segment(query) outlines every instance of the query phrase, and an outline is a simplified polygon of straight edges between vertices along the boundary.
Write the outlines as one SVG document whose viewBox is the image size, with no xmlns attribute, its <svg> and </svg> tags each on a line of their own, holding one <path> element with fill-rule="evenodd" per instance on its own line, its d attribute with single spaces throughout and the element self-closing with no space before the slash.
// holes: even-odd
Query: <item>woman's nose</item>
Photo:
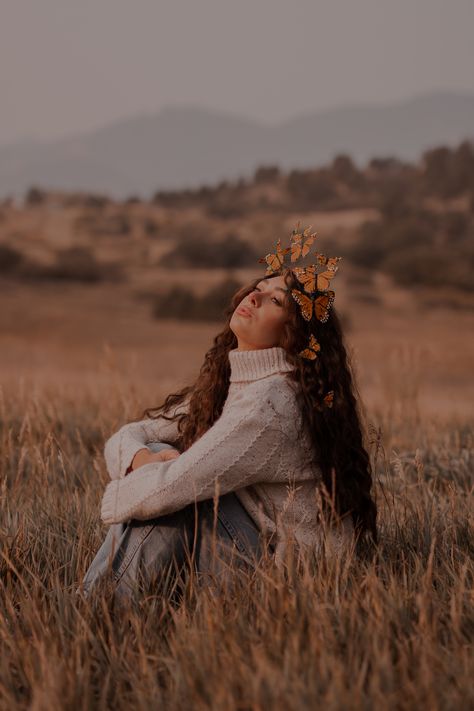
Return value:
<svg viewBox="0 0 474 711">
<path fill-rule="evenodd" d="M 253 291 L 254 292 L 251 292 L 249 297 L 250 299 L 251 304 L 255 306 L 257 302 L 257 295 L 256 297 L 257 292 Z"/>
</svg>

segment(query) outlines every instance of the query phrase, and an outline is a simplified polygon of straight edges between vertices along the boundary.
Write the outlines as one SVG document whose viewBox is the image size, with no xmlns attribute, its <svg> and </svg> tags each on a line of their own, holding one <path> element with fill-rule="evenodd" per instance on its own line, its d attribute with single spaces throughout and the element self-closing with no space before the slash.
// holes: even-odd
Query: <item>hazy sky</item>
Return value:
<svg viewBox="0 0 474 711">
<path fill-rule="evenodd" d="M 24 138 L 55 138 L 96 127 L 135 114 L 155 112 L 168 105 L 194 105 L 219 109 L 273 123 L 302 112 L 356 102 L 391 102 L 435 89 L 474 91 L 474 0 L 227 0 L 4 0 L 0 0 L 0 145 Z"/>
</svg>

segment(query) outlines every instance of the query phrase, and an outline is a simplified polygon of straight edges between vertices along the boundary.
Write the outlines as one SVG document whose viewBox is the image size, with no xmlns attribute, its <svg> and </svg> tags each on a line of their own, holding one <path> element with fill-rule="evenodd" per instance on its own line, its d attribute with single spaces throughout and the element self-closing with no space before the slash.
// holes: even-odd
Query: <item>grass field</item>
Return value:
<svg viewBox="0 0 474 711">
<path fill-rule="evenodd" d="M 299 574 L 290 564 L 286 576 L 270 567 L 250 586 L 242 575 L 236 595 L 217 600 L 191 587 L 181 608 L 173 609 L 160 594 L 147 598 L 126 617 L 116 615 L 104 597 L 89 604 L 74 592 L 106 532 L 99 519 L 100 501 L 107 478 L 102 452 L 104 441 L 117 427 L 195 375 L 217 325 L 151 321 L 145 303 L 128 301 L 120 292 L 52 286 L 39 291 L 12 286 L 2 292 L 0 408 L 1 491 L 0 496 L 0 707 L 7 709 L 256 709 L 465 709 L 474 707 L 472 642 L 474 633 L 472 496 L 473 464 L 471 345 L 468 313 L 431 311 L 409 318 L 400 301 L 385 310 L 383 320 L 375 306 L 357 304 L 350 314 L 349 338 L 365 408 L 368 443 L 376 474 L 380 532 L 378 561 L 354 561 L 347 553 L 310 562 Z"/>
</svg>

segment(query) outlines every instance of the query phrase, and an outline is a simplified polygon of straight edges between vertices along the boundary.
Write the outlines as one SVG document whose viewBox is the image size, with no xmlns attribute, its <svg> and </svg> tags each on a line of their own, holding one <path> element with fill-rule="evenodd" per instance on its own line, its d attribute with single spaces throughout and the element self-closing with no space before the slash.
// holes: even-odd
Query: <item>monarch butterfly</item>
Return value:
<svg viewBox="0 0 474 711">
<path fill-rule="evenodd" d="M 291 292 L 293 297 L 300 307 L 302 316 L 305 320 L 310 321 L 313 314 L 313 309 L 318 320 L 323 323 L 326 322 L 329 316 L 329 309 L 334 300 L 335 292 L 331 290 L 321 294 L 314 299 L 314 295 L 309 296 L 296 289 L 292 289 Z"/>
<path fill-rule="evenodd" d="M 334 267 L 328 270 L 317 275 L 317 290 L 324 291 L 329 288 L 330 282 L 334 277 L 337 271 L 338 267 L 334 265 Z"/>
<path fill-rule="evenodd" d="M 304 257 L 308 254 L 317 234 L 316 232 L 309 234 L 310 226 L 302 234 L 293 232 L 291 240 L 291 262 L 296 261 L 299 257 Z"/>
<path fill-rule="evenodd" d="M 320 265 L 326 267 L 331 271 L 337 271 L 337 264 L 343 257 L 327 257 L 323 254 L 319 253 L 316 253 L 316 257 Z"/>
<path fill-rule="evenodd" d="M 278 239 L 276 247 L 276 252 L 267 254 L 265 257 L 259 259 L 259 263 L 267 263 L 266 273 L 271 273 L 280 269 L 284 262 L 284 256 L 290 251 L 290 247 L 287 247 L 284 249 L 281 248 L 281 241 L 282 240 Z"/>
<path fill-rule="evenodd" d="M 324 396 L 323 401 L 326 406 L 330 408 L 333 406 L 334 396 L 334 392 L 335 391 L 331 390 Z"/>
<path fill-rule="evenodd" d="M 299 355 L 310 360 L 313 360 L 317 358 L 317 353 L 321 348 L 319 343 L 311 332 L 309 342 L 309 346 L 301 351 Z"/>
<path fill-rule="evenodd" d="M 303 285 L 305 292 L 313 292 L 316 287 L 316 265 L 311 265 L 307 267 L 294 267 L 293 270 L 297 279 Z"/>
</svg>

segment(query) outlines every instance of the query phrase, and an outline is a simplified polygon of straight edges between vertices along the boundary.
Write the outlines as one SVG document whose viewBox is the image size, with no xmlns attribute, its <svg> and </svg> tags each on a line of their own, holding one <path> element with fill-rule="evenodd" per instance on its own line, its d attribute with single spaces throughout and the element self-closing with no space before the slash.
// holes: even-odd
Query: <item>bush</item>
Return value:
<svg viewBox="0 0 474 711">
<path fill-rule="evenodd" d="M 120 265 L 112 263 L 99 263 L 89 248 L 77 246 L 59 250 L 56 254 L 56 262 L 50 266 L 45 266 L 29 261 L 23 265 L 20 272 L 21 276 L 28 279 L 44 281 L 66 281 L 90 283 L 96 283 L 106 281 L 117 281 L 123 279 L 123 271 Z"/>
<path fill-rule="evenodd" d="M 46 193 L 38 188 L 36 187 L 31 187 L 27 192 L 25 197 L 25 201 L 28 206 L 31 206 L 43 204 L 46 198 Z"/>
<path fill-rule="evenodd" d="M 280 170 L 278 166 L 261 166 L 256 169 L 254 176 L 255 183 L 273 183 L 277 181 L 280 176 Z"/>
<path fill-rule="evenodd" d="M 451 259 L 447 261 L 445 249 L 441 247 L 434 248 L 421 245 L 412 247 L 408 259 L 406 250 L 390 253 L 383 262 L 381 268 L 393 278 L 395 282 L 403 286 L 414 288 L 421 286 L 439 287 L 441 291 L 445 286 L 469 292 L 474 291 L 474 282 L 472 275 L 474 268 L 474 250 L 465 248 Z"/>
<path fill-rule="evenodd" d="M 214 242 L 197 239 L 185 244 L 179 244 L 161 258 L 160 263 L 170 267 L 219 268 L 237 268 L 255 265 L 258 256 L 252 246 L 231 232 L 227 238 L 219 242 Z"/>
<path fill-rule="evenodd" d="M 201 297 L 197 297 L 189 288 L 176 285 L 166 292 L 155 297 L 153 307 L 153 317 L 163 319 L 178 319 L 192 321 L 224 321 L 225 311 L 229 305 L 232 297 L 241 286 L 239 282 L 230 277 L 213 287 Z"/>
<path fill-rule="evenodd" d="M 0 245 L 0 274 L 8 274 L 16 271 L 19 266 L 23 261 L 23 256 L 20 252 L 13 248 L 7 245 Z"/>
<path fill-rule="evenodd" d="M 312 171 L 305 171 L 295 170 L 291 171 L 288 177 L 287 186 L 291 197 L 295 200 L 300 207 L 305 206 L 310 206 L 315 207 L 329 201 L 333 201 L 337 196 L 333 177 L 328 169 L 324 169 Z"/>
</svg>

